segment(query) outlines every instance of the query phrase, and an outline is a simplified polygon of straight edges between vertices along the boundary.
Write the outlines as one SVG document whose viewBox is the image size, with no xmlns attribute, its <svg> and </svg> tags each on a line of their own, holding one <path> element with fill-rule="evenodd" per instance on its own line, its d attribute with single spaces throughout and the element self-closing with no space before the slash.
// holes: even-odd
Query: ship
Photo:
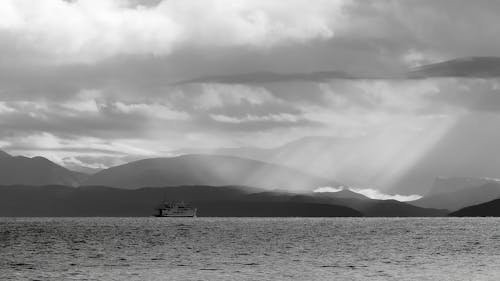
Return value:
<svg viewBox="0 0 500 281">
<path fill-rule="evenodd" d="M 155 215 L 157 217 L 196 217 L 197 209 L 186 203 L 182 201 L 177 201 L 167 202 L 165 201 L 156 209 L 157 211 Z"/>
</svg>

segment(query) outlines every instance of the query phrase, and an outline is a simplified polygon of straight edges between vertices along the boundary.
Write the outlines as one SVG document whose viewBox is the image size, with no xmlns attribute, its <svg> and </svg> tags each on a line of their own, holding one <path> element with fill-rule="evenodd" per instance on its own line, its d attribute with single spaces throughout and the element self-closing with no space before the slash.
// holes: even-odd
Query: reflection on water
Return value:
<svg viewBox="0 0 500 281">
<path fill-rule="evenodd" d="M 0 218 L 0 272 L 1 280 L 240 280 L 485 280 L 500 280 L 500 219 L 427 218 L 423 219 L 365 218 L 327 218 L 323 219 L 299 218 L 197 218 L 193 219 L 147 218 Z"/>
</svg>

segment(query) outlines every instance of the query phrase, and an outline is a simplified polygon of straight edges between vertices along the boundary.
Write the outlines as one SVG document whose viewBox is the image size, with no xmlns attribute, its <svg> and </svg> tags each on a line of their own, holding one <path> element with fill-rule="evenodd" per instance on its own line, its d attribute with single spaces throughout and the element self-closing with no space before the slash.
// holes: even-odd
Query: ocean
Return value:
<svg viewBox="0 0 500 281">
<path fill-rule="evenodd" d="M 492 218 L 0 218 L 0 280 L 258 280 L 500 280 L 500 219 Z"/>
</svg>

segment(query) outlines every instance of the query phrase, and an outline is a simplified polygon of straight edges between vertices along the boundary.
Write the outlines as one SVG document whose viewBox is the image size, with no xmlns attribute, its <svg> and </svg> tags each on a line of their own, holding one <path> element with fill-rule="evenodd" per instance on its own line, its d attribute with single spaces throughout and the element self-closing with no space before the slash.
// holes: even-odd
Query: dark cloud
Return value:
<svg viewBox="0 0 500 281">
<path fill-rule="evenodd" d="M 335 79 L 355 79 L 355 77 L 349 74 L 339 71 L 322 71 L 324 72 L 300 73 L 295 73 L 285 74 L 269 72 L 258 72 L 234 75 L 220 76 L 208 76 L 174 83 L 174 85 L 180 85 L 192 83 L 211 83 L 234 84 L 256 84 L 282 82 L 298 81 L 313 82 L 326 82 Z"/>
</svg>

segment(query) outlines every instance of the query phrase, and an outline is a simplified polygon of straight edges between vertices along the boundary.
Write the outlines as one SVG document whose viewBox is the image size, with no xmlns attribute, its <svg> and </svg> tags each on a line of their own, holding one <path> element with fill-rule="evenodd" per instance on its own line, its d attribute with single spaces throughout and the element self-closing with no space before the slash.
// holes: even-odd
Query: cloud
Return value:
<svg viewBox="0 0 500 281">
<path fill-rule="evenodd" d="M 312 192 L 316 192 L 321 193 L 326 192 L 338 192 L 343 190 L 345 188 L 341 187 L 331 187 L 325 186 L 327 187 L 319 187 Z"/>
<path fill-rule="evenodd" d="M 241 118 L 227 116 L 225 115 L 217 115 L 213 114 L 209 116 L 214 120 L 219 122 L 228 123 L 233 123 L 235 124 L 249 122 L 265 122 L 269 121 L 276 122 L 294 123 L 299 120 L 297 117 L 290 114 L 272 114 L 263 116 L 247 115 Z"/>
<path fill-rule="evenodd" d="M 3 114 L 12 113 L 16 111 L 15 109 L 10 107 L 4 102 L 0 102 L 0 114 Z"/>
<path fill-rule="evenodd" d="M 243 85 L 230 85 L 208 84 L 203 84 L 196 93 L 190 93 L 198 96 L 192 98 L 192 103 L 196 109 L 209 109 L 220 108 L 245 104 L 254 105 L 259 105 L 271 102 L 279 102 L 279 99 L 275 98 L 271 92 L 261 87 L 250 87 Z"/>
<path fill-rule="evenodd" d="M 156 103 L 149 104 L 139 103 L 131 103 L 115 102 L 104 106 L 111 107 L 115 111 L 124 114 L 137 114 L 153 118 L 168 120 L 184 120 L 189 119 L 190 116 L 186 112 L 182 112 L 174 110 L 164 105 Z"/>
<path fill-rule="evenodd" d="M 300 73 L 286 73 L 288 74 L 269 72 L 258 72 L 241 74 L 220 76 L 207 76 L 179 82 L 175 83 L 175 85 L 179 85 L 193 83 L 210 83 L 233 84 L 250 84 L 271 83 L 293 81 L 326 82 L 335 79 L 355 79 L 359 77 L 339 71 L 320 71 L 322 72 Z"/>
<path fill-rule="evenodd" d="M 390 194 L 386 194 L 377 189 L 365 188 L 356 188 L 348 187 L 347 189 L 353 192 L 361 194 L 369 198 L 379 200 L 395 200 L 403 202 L 419 200 L 422 196 L 418 195 L 406 195 Z M 345 187 L 337 187 L 339 188 L 331 187 L 320 187 L 316 189 L 315 188 L 314 192 L 320 192 L 318 193 L 327 192 L 337 192 L 342 191 Z"/>
<path fill-rule="evenodd" d="M 419 199 L 423 196 L 417 195 L 408 195 L 390 194 L 386 194 L 380 191 L 380 190 L 368 188 L 348 188 L 352 191 L 366 196 L 372 199 L 385 200 L 395 200 L 403 202 L 412 201 L 414 201 Z"/>
<path fill-rule="evenodd" d="M 12 48 L 31 53 L 31 59 L 44 60 L 51 60 L 58 63 L 77 62 L 90 62 L 118 55 L 168 55 L 175 49 L 185 45 L 216 46 L 245 46 L 264 48 L 289 41 L 296 42 L 304 42 L 314 39 L 329 38 L 334 35 L 336 25 L 342 22 L 341 9 L 344 1 L 329 1 L 319 0 L 316 6 L 304 0 L 293 0 L 286 3 L 260 0 L 245 1 L 239 0 L 210 0 L 204 1 L 188 0 L 162 1 L 154 5 L 131 5 L 125 1 L 111 0 L 96 0 L 74 1 L 52 0 L 43 1 L 29 0 L 8 0 L 2 2 L 0 10 L 0 40 L 6 43 L 2 48 Z"/>
</svg>

